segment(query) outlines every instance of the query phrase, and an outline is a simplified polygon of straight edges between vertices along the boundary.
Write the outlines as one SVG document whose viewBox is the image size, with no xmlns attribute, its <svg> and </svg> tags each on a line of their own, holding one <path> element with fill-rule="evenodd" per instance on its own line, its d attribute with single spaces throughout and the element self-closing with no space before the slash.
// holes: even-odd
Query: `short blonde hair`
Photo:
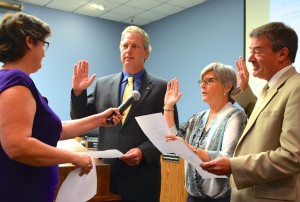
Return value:
<svg viewBox="0 0 300 202">
<path fill-rule="evenodd" d="M 131 25 L 127 27 L 123 30 L 123 31 L 121 35 L 120 46 L 120 51 L 122 48 L 122 42 L 126 33 L 131 32 L 136 32 L 140 34 L 144 40 L 144 49 L 148 51 L 149 54 L 149 56 L 152 50 L 150 43 L 150 38 L 148 34 L 141 28 L 137 26 Z"/>
</svg>

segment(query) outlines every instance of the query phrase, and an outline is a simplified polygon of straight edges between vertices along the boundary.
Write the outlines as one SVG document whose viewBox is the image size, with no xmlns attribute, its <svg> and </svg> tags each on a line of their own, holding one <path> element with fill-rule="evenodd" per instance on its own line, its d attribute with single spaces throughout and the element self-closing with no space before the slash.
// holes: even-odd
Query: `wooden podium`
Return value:
<svg viewBox="0 0 300 202">
<path fill-rule="evenodd" d="M 121 197 L 118 195 L 110 193 L 110 165 L 102 163 L 99 159 L 94 159 L 95 164 L 97 172 L 97 192 L 95 196 L 87 202 L 103 202 L 116 201 L 120 201 Z M 57 147 L 72 151 L 86 151 L 88 150 L 79 143 L 79 142 L 74 139 L 70 140 L 67 140 L 61 141 L 60 140 Z M 57 194 L 63 181 L 64 181 L 70 172 L 76 169 L 72 164 L 60 164 L 59 167 L 59 177 L 60 183 L 56 191 L 56 195 Z"/>
<path fill-rule="evenodd" d="M 161 189 L 160 202 L 186 202 L 187 197 L 187 193 L 185 190 L 184 186 L 185 182 L 184 163 L 184 159 L 180 158 L 178 162 L 174 161 L 168 161 L 161 158 L 161 170 L 162 174 L 161 185 Z"/>
</svg>

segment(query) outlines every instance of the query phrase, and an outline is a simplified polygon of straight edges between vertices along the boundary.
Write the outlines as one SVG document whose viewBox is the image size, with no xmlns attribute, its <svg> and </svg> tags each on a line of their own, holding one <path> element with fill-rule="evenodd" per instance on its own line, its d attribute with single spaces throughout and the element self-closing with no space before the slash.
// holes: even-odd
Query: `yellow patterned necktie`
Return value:
<svg viewBox="0 0 300 202">
<path fill-rule="evenodd" d="M 125 87 L 122 100 L 122 103 L 124 103 L 131 94 L 134 88 L 133 82 L 133 78 L 134 77 L 130 76 L 127 78 L 127 82 L 128 81 L 126 86 Z M 122 120 L 122 125 L 126 119 L 128 113 L 131 106 L 131 104 L 124 112 L 124 114 Z"/>
</svg>

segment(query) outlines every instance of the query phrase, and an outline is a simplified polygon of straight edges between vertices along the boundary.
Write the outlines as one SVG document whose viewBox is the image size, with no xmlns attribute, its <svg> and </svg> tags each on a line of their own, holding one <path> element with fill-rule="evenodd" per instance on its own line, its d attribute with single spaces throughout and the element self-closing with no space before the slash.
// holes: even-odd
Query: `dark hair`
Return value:
<svg viewBox="0 0 300 202">
<path fill-rule="evenodd" d="M 272 22 L 267 24 L 266 24 L 259 27 L 253 30 L 249 35 L 251 38 L 255 38 L 266 37 L 270 40 L 272 50 L 275 52 L 285 47 L 289 49 L 289 59 L 293 62 L 295 61 L 298 45 L 298 39 L 297 34 L 295 30 L 281 22 Z"/>
<path fill-rule="evenodd" d="M 51 35 L 51 31 L 49 25 L 41 20 L 31 15 L 26 14 L 21 12 L 11 13 L 5 14 L 1 20 L 0 25 L 0 61 L 4 63 L 9 62 L 15 61 L 23 57 L 26 53 L 27 48 L 26 45 L 26 37 L 30 36 L 35 45 L 39 40 L 43 40 Z"/>
</svg>

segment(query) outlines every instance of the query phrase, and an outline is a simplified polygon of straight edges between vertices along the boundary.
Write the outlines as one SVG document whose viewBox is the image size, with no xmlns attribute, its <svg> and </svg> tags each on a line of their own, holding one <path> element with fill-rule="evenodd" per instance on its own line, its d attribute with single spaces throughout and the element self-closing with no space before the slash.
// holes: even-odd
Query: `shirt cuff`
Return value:
<svg viewBox="0 0 300 202">
<path fill-rule="evenodd" d="M 171 134 L 176 135 L 178 131 L 177 130 L 176 126 L 174 124 L 171 128 L 170 126 L 170 130 Z"/>
</svg>

